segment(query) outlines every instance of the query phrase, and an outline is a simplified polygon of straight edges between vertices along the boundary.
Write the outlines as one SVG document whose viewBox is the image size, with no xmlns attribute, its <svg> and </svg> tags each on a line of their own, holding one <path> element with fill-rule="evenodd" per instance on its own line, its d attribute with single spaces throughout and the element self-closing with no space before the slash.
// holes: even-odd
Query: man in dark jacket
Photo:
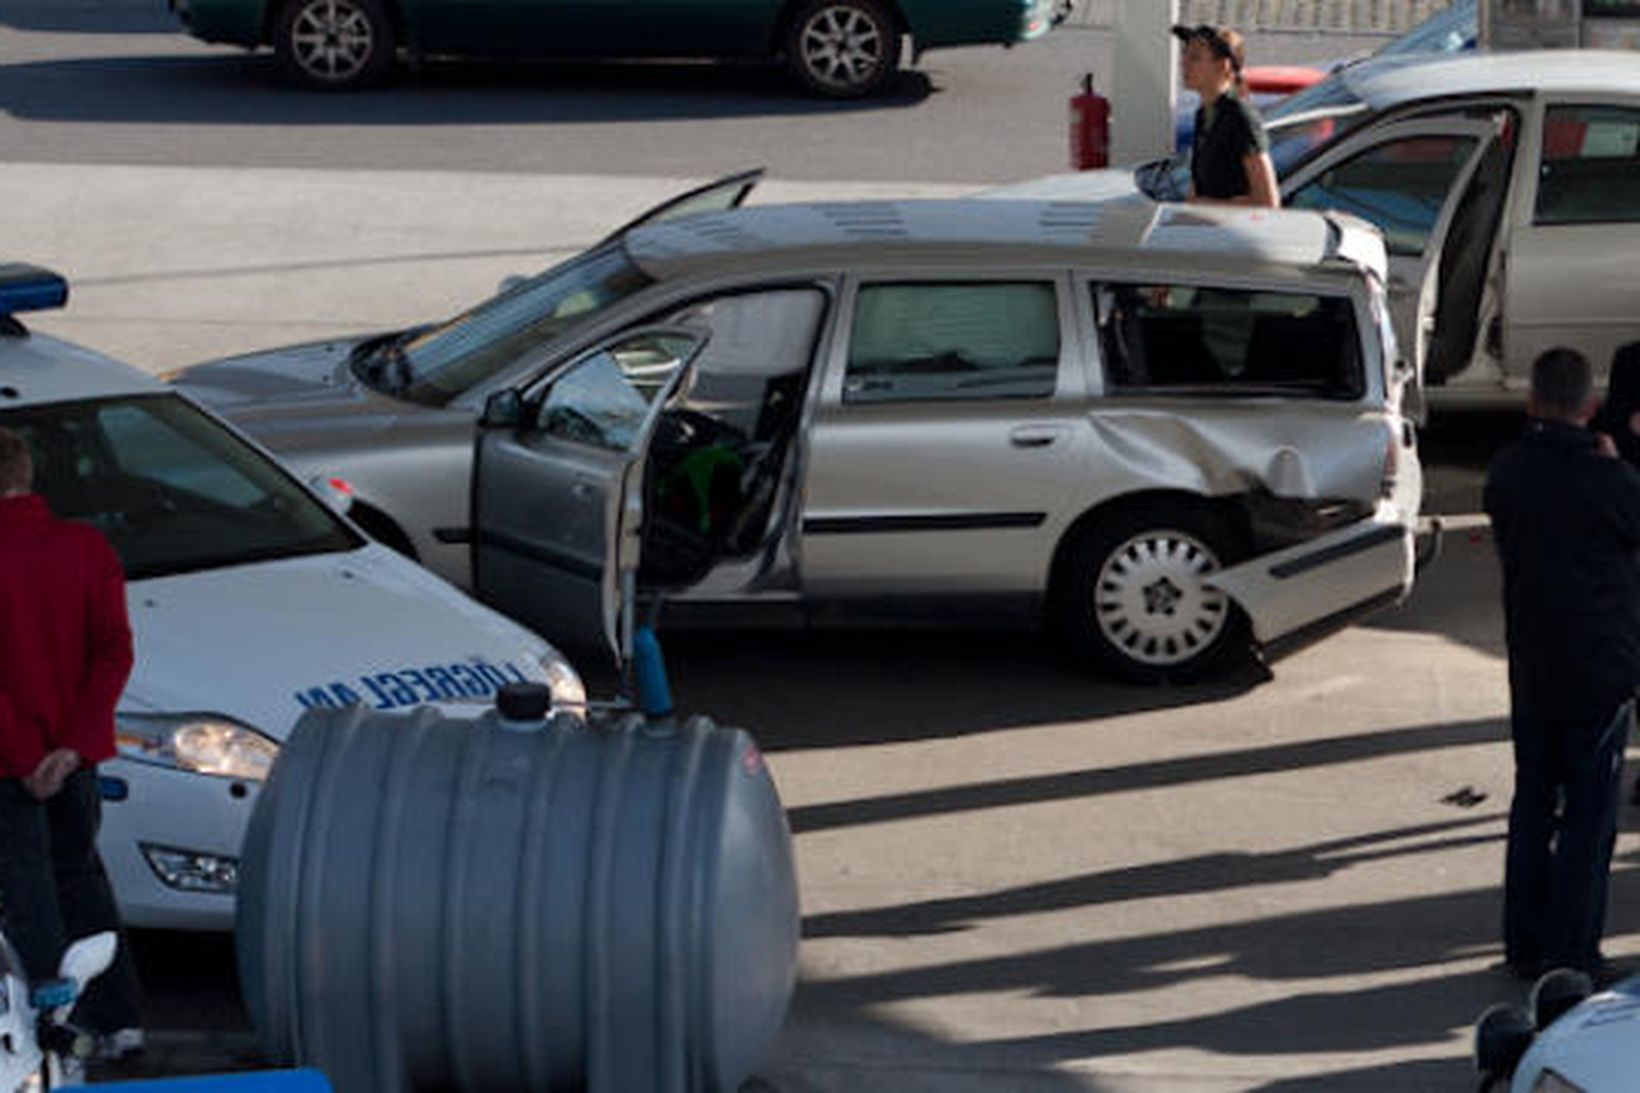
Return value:
<svg viewBox="0 0 1640 1093">
<path fill-rule="evenodd" d="M 1585 358 L 1571 350 L 1552 350 L 1534 362 L 1527 430 L 1493 462 L 1484 497 L 1502 564 L 1516 776 L 1507 850 L 1504 931 L 1506 959 L 1516 972 L 1529 977 L 1546 967 L 1573 967 L 1603 980 L 1610 972 L 1600 954 L 1624 749 L 1633 719 L 1633 698 L 1640 672 L 1640 475 L 1586 427 L 1595 407 L 1591 369 Z"/>
<path fill-rule="evenodd" d="M 56 520 L 32 487 L 32 462 L 28 445 L 18 433 L 0 428 L 0 901 L 6 933 L 32 979 L 53 978 L 69 940 L 118 927 L 117 910 L 96 846 L 101 804 L 96 764 L 115 755 L 114 710 L 134 663 L 121 566 L 107 540 L 92 527 Z M 78 1009 L 76 1018 L 104 1037 L 107 1053 L 117 1055 L 142 1046 L 133 972 L 123 944 L 115 966 L 93 983 Z"/>
</svg>

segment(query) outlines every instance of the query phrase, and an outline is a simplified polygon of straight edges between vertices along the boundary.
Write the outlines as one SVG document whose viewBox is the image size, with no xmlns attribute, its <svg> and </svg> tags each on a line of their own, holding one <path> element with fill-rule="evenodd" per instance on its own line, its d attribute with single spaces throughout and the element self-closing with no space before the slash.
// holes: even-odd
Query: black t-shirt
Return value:
<svg viewBox="0 0 1640 1093">
<path fill-rule="evenodd" d="M 1485 489 L 1485 504 L 1503 567 L 1505 620 L 1514 711 L 1533 716 L 1608 717 L 1640 683 L 1640 474 L 1622 461 L 1597 454 L 1595 433 L 1569 424 L 1538 421 L 1494 460 Z"/>
<path fill-rule="evenodd" d="M 1245 196 L 1252 192 L 1243 160 L 1248 154 L 1268 152 L 1269 143 L 1262 121 L 1254 108 L 1233 94 L 1224 94 L 1210 107 L 1205 104 L 1196 111 L 1192 156 L 1192 179 L 1196 196 L 1223 199 Z"/>
</svg>

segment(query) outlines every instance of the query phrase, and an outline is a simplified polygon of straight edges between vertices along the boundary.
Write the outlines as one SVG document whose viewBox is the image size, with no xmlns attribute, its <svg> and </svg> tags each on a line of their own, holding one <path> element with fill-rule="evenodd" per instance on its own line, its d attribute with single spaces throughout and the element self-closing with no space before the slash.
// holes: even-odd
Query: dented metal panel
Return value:
<svg viewBox="0 0 1640 1093">
<path fill-rule="evenodd" d="M 1119 467 L 1152 488 L 1171 488 L 1207 496 L 1228 496 L 1263 487 L 1276 497 L 1369 500 L 1377 498 L 1389 425 L 1383 413 L 1353 404 L 1337 407 L 1275 399 L 1252 402 L 1242 399 L 1184 404 L 1175 398 L 1170 406 L 1099 407 L 1089 414 L 1105 475 Z"/>
<path fill-rule="evenodd" d="M 1292 547 L 1260 556 L 1209 577 L 1206 583 L 1227 593 L 1242 607 L 1251 621 L 1255 639 L 1263 644 L 1386 596 L 1404 597 L 1412 588 L 1415 558 L 1413 532 L 1399 512 L 1386 502 L 1371 519 Z"/>
</svg>

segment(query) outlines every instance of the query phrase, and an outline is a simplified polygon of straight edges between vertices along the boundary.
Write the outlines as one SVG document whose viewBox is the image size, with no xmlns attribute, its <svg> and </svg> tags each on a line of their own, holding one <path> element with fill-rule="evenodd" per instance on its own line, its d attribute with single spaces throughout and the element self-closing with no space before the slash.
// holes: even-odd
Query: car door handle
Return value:
<svg viewBox="0 0 1640 1093">
<path fill-rule="evenodd" d="M 584 481 L 577 481 L 571 485 L 570 492 L 573 498 L 579 501 L 588 501 L 594 496 L 594 487 L 592 483 Z"/>
<path fill-rule="evenodd" d="M 1047 447 L 1052 445 L 1069 432 L 1064 426 L 1020 426 L 1013 429 L 1008 436 L 1013 447 L 1026 449 Z"/>
</svg>

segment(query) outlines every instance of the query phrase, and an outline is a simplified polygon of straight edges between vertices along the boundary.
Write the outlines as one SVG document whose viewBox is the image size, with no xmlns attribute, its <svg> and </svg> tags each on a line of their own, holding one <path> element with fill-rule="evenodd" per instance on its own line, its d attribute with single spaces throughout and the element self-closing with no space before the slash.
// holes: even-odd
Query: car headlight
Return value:
<svg viewBox="0 0 1640 1093">
<path fill-rule="evenodd" d="M 1551 1070 L 1545 1070 L 1538 1077 L 1532 1087 L 1533 1093 L 1585 1093 L 1583 1088 Z"/>
<path fill-rule="evenodd" d="M 280 745 L 264 734 L 220 715 L 208 714 L 153 715 L 121 714 L 117 715 L 116 740 L 120 755 L 127 759 L 202 774 L 260 782 L 265 780 L 278 754 Z"/>
<path fill-rule="evenodd" d="M 547 677 L 547 682 L 552 694 L 554 708 L 583 712 L 587 704 L 587 692 L 579 673 L 555 650 L 551 650 L 540 659 L 541 666 Z"/>
</svg>

